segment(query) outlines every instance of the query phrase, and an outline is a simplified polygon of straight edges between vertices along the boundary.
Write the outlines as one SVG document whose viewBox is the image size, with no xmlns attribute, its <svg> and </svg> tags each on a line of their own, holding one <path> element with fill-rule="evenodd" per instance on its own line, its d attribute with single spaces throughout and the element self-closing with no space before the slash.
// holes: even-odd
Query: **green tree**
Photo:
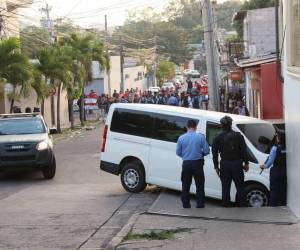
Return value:
<svg viewBox="0 0 300 250">
<path fill-rule="evenodd" d="M 242 2 L 238 0 L 233 0 L 229 1 L 226 1 L 217 5 L 217 23 L 219 28 L 222 28 L 228 30 L 228 31 L 233 30 L 234 30 L 234 28 L 232 24 L 232 18 L 235 12 L 239 11 L 242 7 Z"/>
<path fill-rule="evenodd" d="M 45 84 L 48 84 L 48 89 L 50 93 L 55 93 L 57 94 L 57 128 L 58 132 L 61 132 L 60 121 L 60 96 L 62 88 L 68 88 L 68 84 L 70 83 L 72 77 L 70 71 L 71 60 L 63 49 L 57 46 L 50 46 L 40 51 L 40 53 L 38 57 L 39 61 L 38 70 L 44 75 L 45 79 Z M 55 124 L 55 111 L 54 98 L 53 94 L 50 96 L 51 108 L 51 122 L 54 127 Z"/>
<path fill-rule="evenodd" d="M 11 103 L 10 112 L 13 112 L 14 102 L 22 96 L 25 97 L 28 95 L 30 88 L 31 70 L 31 66 L 28 59 L 25 55 L 21 54 L 20 45 L 20 41 L 16 38 L 11 38 L 4 40 L 0 41 L 0 76 L 2 80 L 1 83 L 10 83 L 12 86 L 12 91 L 7 95 Z"/>
<path fill-rule="evenodd" d="M 36 94 L 37 98 L 36 102 L 38 103 L 36 104 L 41 104 L 41 114 L 44 115 L 44 102 L 47 97 L 48 91 L 48 87 L 44 77 L 40 71 L 38 69 L 36 65 L 33 67 L 32 74 L 31 87 L 32 87 Z"/>
<path fill-rule="evenodd" d="M 188 45 L 189 43 L 190 34 L 185 29 L 170 22 L 164 21 L 153 22 L 145 20 L 141 21 L 133 21 L 127 20 L 126 24 L 121 28 L 115 31 L 113 35 L 112 40 L 115 45 L 119 45 L 122 43 L 127 56 L 136 56 L 136 50 L 140 50 L 141 57 L 149 58 L 153 58 L 154 50 L 162 58 L 167 58 L 179 65 L 185 62 L 191 58 L 191 51 Z M 148 50 L 148 52 L 144 51 L 141 50 Z"/>
<path fill-rule="evenodd" d="M 72 50 L 73 60 L 75 60 L 77 64 L 81 66 L 83 70 L 82 74 L 84 79 L 83 83 L 81 87 L 81 97 L 80 114 L 80 118 L 82 126 L 84 125 L 84 119 L 85 121 L 84 114 L 84 88 L 88 83 L 91 79 L 91 67 L 93 61 L 98 61 L 102 69 L 109 69 L 109 61 L 107 56 L 104 50 L 104 46 L 102 42 L 98 40 L 92 35 L 85 35 L 87 34 L 82 35 L 77 33 L 72 33 L 69 37 L 65 37 L 62 41 L 62 45 L 69 46 Z"/>
<path fill-rule="evenodd" d="M 243 4 L 241 8 L 243 10 L 248 10 L 264 8 L 273 7 L 275 6 L 275 0 L 246 0 Z"/>
<path fill-rule="evenodd" d="M 175 75 L 175 64 L 172 62 L 166 60 L 162 60 L 161 62 L 160 60 L 157 70 L 157 75 L 156 73 L 157 80 L 160 86 L 161 86 L 164 81 L 172 79 Z"/>
<path fill-rule="evenodd" d="M 24 54 L 30 58 L 37 58 L 40 50 L 51 43 L 51 41 L 49 31 L 43 28 L 38 27 L 34 26 L 28 26 L 20 31 L 20 35 L 21 47 L 22 54 Z"/>
</svg>

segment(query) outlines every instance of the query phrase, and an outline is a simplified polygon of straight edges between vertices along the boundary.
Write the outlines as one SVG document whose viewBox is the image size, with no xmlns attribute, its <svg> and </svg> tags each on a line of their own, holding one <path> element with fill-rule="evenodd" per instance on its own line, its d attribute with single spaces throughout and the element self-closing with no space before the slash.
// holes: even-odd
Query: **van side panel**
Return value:
<svg viewBox="0 0 300 250">
<path fill-rule="evenodd" d="M 149 152 L 150 148 L 151 140 L 148 138 L 132 135 L 124 133 L 112 131 L 112 122 L 114 113 L 118 111 L 113 107 L 112 107 L 107 118 L 108 131 L 107 136 L 105 151 L 101 156 L 101 169 L 108 172 L 115 174 L 120 174 L 120 164 L 123 159 L 127 157 L 134 157 L 140 160 L 146 168 L 148 162 Z M 118 127 L 122 128 L 123 124 L 123 121 L 119 121 Z"/>
</svg>

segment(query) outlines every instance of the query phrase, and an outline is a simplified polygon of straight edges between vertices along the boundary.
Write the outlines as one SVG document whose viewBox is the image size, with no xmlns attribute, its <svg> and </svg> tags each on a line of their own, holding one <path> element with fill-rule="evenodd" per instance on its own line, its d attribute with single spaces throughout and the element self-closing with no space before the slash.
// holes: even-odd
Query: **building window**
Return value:
<svg viewBox="0 0 300 250">
<path fill-rule="evenodd" d="M 300 0 L 291 0 L 290 11 L 290 18 L 291 16 L 290 25 L 291 28 L 290 33 L 291 48 L 290 55 L 290 67 L 299 67 L 300 69 Z M 297 68 L 298 73 L 300 72 Z"/>
</svg>

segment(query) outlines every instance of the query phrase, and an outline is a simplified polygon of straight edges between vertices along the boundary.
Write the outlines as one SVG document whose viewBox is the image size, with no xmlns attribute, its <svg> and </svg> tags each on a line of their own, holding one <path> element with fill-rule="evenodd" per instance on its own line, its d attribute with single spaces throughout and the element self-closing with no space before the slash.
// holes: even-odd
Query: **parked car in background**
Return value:
<svg viewBox="0 0 300 250">
<path fill-rule="evenodd" d="M 190 74 L 191 70 L 192 69 L 186 69 L 183 71 L 183 75 L 186 77 Z"/>
<path fill-rule="evenodd" d="M 73 103 L 73 111 L 75 112 L 79 112 L 80 110 L 80 108 L 77 102 L 78 102 L 78 100 L 74 100 Z"/>
<path fill-rule="evenodd" d="M 160 87 L 156 86 L 158 87 L 149 87 L 148 91 L 154 93 L 158 93 L 160 91 Z"/>
<path fill-rule="evenodd" d="M 55 176 L 56 170 L 56 162 L 53 150 L 53 144 L 51 134 L 57 133 L 56 129 L 48 129 L 44 121 L 43 117 L 37 114 L 2 114 L 0 117 L 0 171 L 4 172 L 8 171 L 37 170 L 41 171 L 45 179 L 51 179 Z"/>
<path fill-rule="evenodd" d="M 167 82 L 163 83 L 161 90 L 162 89 L 163 90 L 167 90 L 168 89 L 172 91 L 175 90 L 175 86 L 173 82 Z"/>
<path fill-rule="evenodd" d="M 189 74 L 191 77 L 192 78 L 200 78 L 200 74 L 199 71 L 195 70 L 191 70 Z"/>
</svg>

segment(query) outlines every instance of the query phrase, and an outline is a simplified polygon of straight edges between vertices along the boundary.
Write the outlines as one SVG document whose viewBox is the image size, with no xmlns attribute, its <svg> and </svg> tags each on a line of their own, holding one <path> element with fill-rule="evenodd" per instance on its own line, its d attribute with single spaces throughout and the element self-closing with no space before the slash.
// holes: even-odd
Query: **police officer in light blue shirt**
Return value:
<svg viewBox="0 0 300 250">
<path fill-rule="evenodd" d="M 196 194 L 197 208 L 204 208 L 205 204 L 205 198 L 204 185 L 205 181 L 203 168 L 204 164 L 204 157 L 209 154 L 210 150 L 207 142 L 204 135 L 196 132 L 197 124 L 195 120 L 189 120 L 187 124 L 188 132 L 185 134 L 179 137 L 177 144 L 176 153 L 183 160 L 181 177 L 182 185 L 182 195 L 181 197 L 184 208 L 191 208 L 190 199 L 190 187 L 192 182 L 192 178 L 194 178 L 196 187 Z"/>
</svg>

